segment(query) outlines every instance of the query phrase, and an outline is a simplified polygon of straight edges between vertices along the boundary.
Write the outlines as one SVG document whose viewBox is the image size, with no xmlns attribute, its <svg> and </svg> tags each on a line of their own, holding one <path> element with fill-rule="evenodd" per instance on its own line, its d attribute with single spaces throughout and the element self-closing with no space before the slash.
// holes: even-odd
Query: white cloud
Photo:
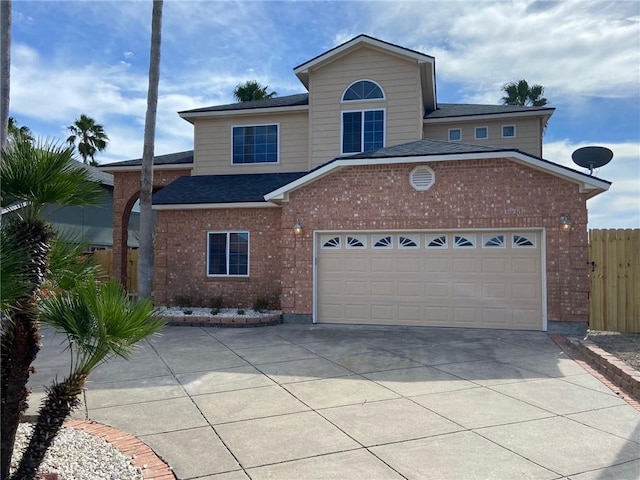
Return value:
<svg viewBox="0 0 640 480">
<path fill-rule="evenodd" d="M 607 97 L 622 97 L 639 93 L 640 63 L 640 8 L 638 2 L 617 2 L 614 9 L 606 2 L 566 1 L 556 2 L 515 1 L 511 2 L 428 2 L 370 3 L 370 22 L 379 34 L 402 39 L 401 44 L 435 56 L 438 75 L 443 80 L 462 83 L 471 98 L 491 99 L 491 103 L 496 103 L 502 84 L 523 78 L 544 85 L 553 97 L 580 95 Z"/>
</svg>

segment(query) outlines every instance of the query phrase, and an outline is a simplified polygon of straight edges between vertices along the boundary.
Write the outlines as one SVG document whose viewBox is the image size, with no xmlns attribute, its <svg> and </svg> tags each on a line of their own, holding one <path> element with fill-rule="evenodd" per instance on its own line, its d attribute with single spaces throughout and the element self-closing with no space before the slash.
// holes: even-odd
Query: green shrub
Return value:
<svg viewBox="0 0 640 480">
<path fill-rule="evenodd" d="M 238 314 L 236 315 L 245 315 L 245 310 L 241 308 L 238 308 L 236 313 Z"/>
<path fill-rule="evenodd" d="M 186 315 L 191 315 L 193 312 L 193 310 L 188 309 L 184 309 L 183 312 Z"/>
<path fill-rule="evenodd" d="M 223 297 L 221 296 L 215 296 L 210 299 L 209 304 L 209 308 L 210 308 L 219 312 L 219 310 L 223 308 L 224 302 Z"/>
<path fill-rule="evenodd" d="M 262 312 L 268 309 L 269 305 L 269 301 L 264 297 L 258 296 L 254 302 L 252 307 L 254 311 L 258 312 Z"/>
<path fill-rule="evenodd" d="M 181 308 L 188 307 L 193 305 L 192 299 L 190 296 L 186 295 L 175 295 L 174 297 L 174 301 L 175 305 Z"/>
</svg>

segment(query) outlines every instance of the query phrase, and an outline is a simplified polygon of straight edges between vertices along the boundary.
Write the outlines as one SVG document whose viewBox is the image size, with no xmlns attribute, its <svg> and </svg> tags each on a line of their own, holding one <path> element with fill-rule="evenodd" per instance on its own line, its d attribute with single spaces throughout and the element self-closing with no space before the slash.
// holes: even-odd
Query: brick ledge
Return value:
<svg viewBox="0 0 640 480">
<path fill-rule="evenodd" d="M 236 328 L 251 327 L 270 326 L 282 323 L 282 315 L 279 313 L 261 317 L 241 316 L 235 316 L 231 317 L 227 316 L 197 316 L 193 315 L 175 316 L 169 316 L 163 317 L 164 321 L 169 325 L 178 326 L 227 327 Z"/>
<path fill-rule="evenodd" d="M 90 434 L 101 438 L 113 445 L 122 453 L 128 457 L 136 456 L 130 461 L 134 466 L 140 468 L 142 475 L 145 480 L 176 480 L 176 477 L 170 467 L 147 445 L 138 438 L 112 427 L 89 420 L 72 420 L 65 422 L 64 427 L 73 428 L 84 431 Z"/>
<path fill-rule="evenodd" d="M 611 354 L 599 347 L 589 340 L 567 337 L 557 334 L 553 334 L 548 336 L 578 363 L 593 375 L 614 390 L 618 387 L 626 396 L 620 395 L 629 404 L 640 411 L 640 373 Z"/>
</svg>

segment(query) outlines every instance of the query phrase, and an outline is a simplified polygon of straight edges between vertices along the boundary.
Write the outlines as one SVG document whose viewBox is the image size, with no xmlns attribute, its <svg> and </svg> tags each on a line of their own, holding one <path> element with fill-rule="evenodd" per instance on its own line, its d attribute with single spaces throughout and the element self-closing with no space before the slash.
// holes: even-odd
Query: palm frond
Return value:
<svg viewBox="0 0 640 480">
<path fill-rule="evenodd" d="M 40 305 L 40 320 L 66 334 L 75 356 L 73 363 L 73 372 L 77 374 L 88 374 L 96 366 L 114 356 L 128 358 L 132 353 L 136 343 L 156 333 L 164 326 L 164 322 L 156 317 L 151 302 L 147 300 L 136 301 L 129 299 L 120 285 L 113 281 L 102 284 L 92 281 L 87 281 L 70 292 L 58 294 L 43 300 Z"/>
<path fill-rule="evenodd" d="M 34 144 L 26 142 L 10 144 L 2 149 L 2 162 L 0 166 L 0 189 L 2 193 L 1 206 L 6 207 L 17 201 L 27 202 L 24 212 L 25 216 L 31 218 L 38 216 L 46 205 L 55 203 L 69 206 L 97 204 L 101 201 L 102 193 L 99 182 L 92 181 L 89 172 L 73 163 L 73 148 L 60 145 L 54 142 L 40 140 Z"/>
</svg>

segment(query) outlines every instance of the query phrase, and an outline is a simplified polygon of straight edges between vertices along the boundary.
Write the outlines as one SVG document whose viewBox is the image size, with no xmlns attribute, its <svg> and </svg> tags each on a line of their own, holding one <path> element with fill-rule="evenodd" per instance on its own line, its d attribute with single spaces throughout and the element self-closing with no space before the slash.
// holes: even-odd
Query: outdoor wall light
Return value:
<svg viewBox="0 0 640 480">
<path fill-rule="evenodd" d="M 560 215 L 560 221 L 561 229 L 566 231 L 570 230 L 571 226 L 571 221 L 569 213 L 565 213 Z"/>
<path fill-rule="evenodd" d="M 293 227 L 293 229 L 295 234 L 298 235 L 302 233 L 302 225 L 300 221 L 298 220 L 297 219 Z"/>
</svg>

